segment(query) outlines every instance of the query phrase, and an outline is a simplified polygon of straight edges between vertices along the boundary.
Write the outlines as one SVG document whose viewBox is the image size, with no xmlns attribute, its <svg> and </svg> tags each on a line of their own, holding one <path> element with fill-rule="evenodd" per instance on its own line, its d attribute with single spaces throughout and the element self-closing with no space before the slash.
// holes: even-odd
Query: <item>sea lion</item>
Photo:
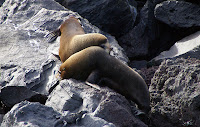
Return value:
<svg viewBox="0 0 200 127">
<path fill-rule="evenodd" d="M 69 57 L 60 67 L 60 76 L 62 79 L 66 79 L 73 78 L 79 80 L 86 80 L 89 75 L 92 71 L 97 69 L 103 76 L 113 81 L 114 83 L 109 86 L 123 95 L 127 98 L 133 100 L 138 105 L 141 110 L 147 113 L 150 109 L 150 97 L 147 85 L 146 84 L 142 77 L 136 72 L 128 66 L 123 63 L 119 60 L 114 57 L 109 55 L 105 50 L 98 46 L 91 46 L 76 53 Z"/>
<path fill-rule="evenodd" d="M 69 18 L 62 23 L 59 30 L 60 30 L 61 38 L 60 36 L 60 41 L 59 56 L 62 62 L 63 62 L 73 54 L 81 50 L 90 46 L 99 46 L 103 47 L 108 53 L 110 50 L 110 46 L 108 40 L 104 35 L 97 33 L 93 33 L 85 34 L 85 33 L 78 19 L 73 16 L 70 16 Z M 59 33 L 58 31 L 57 33 Z"/>
</svg>

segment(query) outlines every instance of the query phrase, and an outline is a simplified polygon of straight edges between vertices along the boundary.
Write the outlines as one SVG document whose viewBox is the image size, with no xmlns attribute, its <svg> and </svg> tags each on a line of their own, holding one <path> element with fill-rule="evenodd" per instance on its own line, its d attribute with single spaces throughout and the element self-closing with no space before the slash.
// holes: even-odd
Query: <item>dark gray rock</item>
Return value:
<svg viewBox="0 0 200 127">
<path fill-rule="evenodd" d="M 57 120 L 57 118 L 58 120 L 61 116 L 62 115 L 52 109 L 51 107 L 48 107 L 36 102 L 37 103 L 31 103 L 27 101 L 24 101 L 14 106 L 11 110 L 11 111 L 6 114 L 2 123 L 1 122 L 1 127 L 39 127 L 53 127 Z"/>
<path fill-rule="evenodd" d="M 147 0 L 146 4 L 144 5 L 138 14 L 138 16 L 133 28 L 126 34 L 123 36 L 119 38 L 117 38 L 119 43 L 124 49 L 126 51 L 127 55 L 131 60 L 136 60 L 134 59 L 141 60 L 150 60 L 156 56 L 161 52 L 167 50 L 175 43 L 180 40 L 184 37 L 189 35 L 199 30 L 199 28 L 197 27 L 186 28 L 176 29 L 169 26 L 169 25 L 162 22 L 156 19 L 154 14 L 154 10 L 157 4 L 164 1 L 165 0 Z M 162 15 L 164 16 L 162 17 L 166 16 L 167 19 L 167 15 Z M 191 15 L 186 13 L 185 13 L 187 15 Z M 188 13 L 190 13 L 189 10 Z"/>
<path fill-rule="evenodd" d="M 124 49 L 126 51 L 127 55 L 130 59 L 145 60 L 143 59 L 148 60 L 157 53 L 161 51 L 166 48 L 169 48 L 171 45 L 168 40 L 172 38 L 173 34 L 172 30 L 165 25 L 161 24 L 155 19 L 154 14 L 154 9 L 157 3 L 159 3 L 165 0 L 157 0 L 151 1 L 153 0 L 147 0 L 143 7 L 141 9 L 138 13 L 138 16 L 133 28 L 126 34 L 123 36 L 119 38 L 117 38 L 120 44 Z"/>
<path fill-rule="evenodd" d="M 39 102 L 44 104 L 47 99 L 47 96 L 42 95 L 33 91 L 32 91 L 26 87 L 22 86 L 7 86 L 2 88 L 0 94 L 0 98 L 4 105 L 5 106 L 8 108 L 10 108 L 16 104 L 20 102 L 25 100 L 29 100 Z"/>
<path fill-rule="evenodd" d="M 154 75 L 150 87 L 151 99 L 152 111 L 151 118 L 154 124 L 151 126 L 158 127 L 164 127 L 168 126 L 173 127 L 181 127 L 186 126 L 197 127 L 200 125 L 200 121 L 199 117 L 200 113 L 199 106 L 200 108 L 199 96 L 200 98 L 200 91 L 199 93 L 200 88 L 199 83 L 200 85 L 200 61 L 194 58 L 188 59 L 179 58 L 175 60 L 164 60 Z"/>
<path fill-rule="evenodd" d="M 146 68 L 147 66 L 147 61 L 143 60 L 139 61 L 131 61 L 129 65 L 131 68 L 135 68 L 139 70 L 142 68 Z"/>
<path fill-rule="evenodd" d="M 132 58 L 137 57 L 144 57 L 148 52 L 148 41 L 149 41 L 147 37 L 146 36 L 147 33 L 145 29 L 148 27 L 148 7 L 149 3 L 147 2 L 141 10 L 139 14 L 137 15 L 140 15 L 139 21 L 138 21 L 139 23 L 135 25 L 133 29 L 129 31 L 126 35 L 123 36 L 118 39 L 120 44 L 124 49 L 126 52 L 128 56 L 128 57 Z"/>
<path fill-rule="evenodd" d="M 97 26 L 102 30 L 111 34 L 115 36 L 120 36 L 127 32 L 131 29 L 134 24 L 137 15 L 137 11 L 135 7 L 133 6 L 132 5 L 136 2 L 133 0 L 123 0 L 125 1 L 119 0 L 94 0 L 90 1 L 70 0 L 55 0 L 57 1 L 67 8 L 69 8 L 69 9 L 77 12 L 83 17 L 87 19 L 93 24 Z"/>
<path fill-rule="evenodd" d="M 200 28 L 200 6 L 188 2 L 180 1 L 165 1 L 161 3 L 156 5 L 155 10 L 155 15 L 156 19 L 165 23 L 172 27 L 179 28 L 179 27 L 183 28 L 198 27 Z"/>
<path fill-rule="evenodd" d="M 198 0 L 184 0 L 184 1 L 192 3 L 198 5 L 200 5 L 200 1 Z"/>
<path fill-rule="evenodd" d="M 48 99 L 45 105 L 51 107 L 56 111 L 57 111 L 65 116 L 72 115 L 70 112 L 77 113 L 81 112 L 85 112 L 86 118 L 81 119 L 78 123 L 80 125 L 85 125 L 86 123 L 90 125 L 95 125 L 95 120 L 91 123 L 87 122 L 88 118 L 88 115 L 93 118 L 99 119 L 100 124 L 96 124 L 96 126 L 102 126 L 106 124 L 109 124 L 109 126 L 113 125 L 118 126 L 134 126 L 143 127 L 147 126 L 133 115 L 132 110 L 135 109 L 135 111 L 137 111 L 135 107 L 130 108 L 132 107 L 131 106 L 128 101 L 124 97 L 110 89 L 106 87 L 101 87 L 101 89 L 99 90 L 87 85 L 84 83 L 74 80 L 70 79 L 72 80 L 62 80 L 58 86 L 53 90 Z M 59 123 L 63 123 L 64 118 L 60 120 Z M 71 124 L 72 127 L 75 124 Z M 102 119 L 104 120 L 106 121 L 102 121 Z M 68 118 L 65 119 L 68 120 Z M 72 121 L 75 119 L 71 120 Z"/>
</svg>

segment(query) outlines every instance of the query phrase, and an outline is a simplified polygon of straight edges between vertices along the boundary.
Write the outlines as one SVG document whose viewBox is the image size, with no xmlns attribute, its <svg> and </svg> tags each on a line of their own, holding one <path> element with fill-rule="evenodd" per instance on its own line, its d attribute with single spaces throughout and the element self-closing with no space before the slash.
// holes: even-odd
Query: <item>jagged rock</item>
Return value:
<svg viewBox="0 0 200 127">
<path fill-rule="evenodd" d="M 154 75 L 150 87 L 151 99 L 152 111 L 151 117 L 152 121 L 154 127 L 164 127 L 168 126 L 173 127 L 186 127 L 188 126 L 193 127 L 197 127 L 200 125 L 200 121 L 199 117 L 200 113 L 199 106 L 200 108 L 200 85 L 199 87 L 200 81 L 200 61 L 194 58 L 188 59 L 179 58 L 175 60 L 164 60 Z"/>
<path fill-rule="evenodd" d="M 120 44 L 124 49 L 129 57 L 136 57 L 145 56 L 148 52 L 148 38 L 144 37 L 146 36 L 145 33 L 148 33 L 145 30 L 146 27 L 148 27 L 147 23 L 148 19 L 148 3 L 145 4 L 145 5 L 138 14 L 140 18 L 138 22 L 140 22 L 139 23 L 135 25 L 133 29 L 132 29 L 126 34 L 118 39 Z"/>
<path fill-rule="evenodd" d="M 200 44 L 200 31 L 196 32 L 196 33 L 184 38 L 181 40 L 175 43 L 168 51 L 164 51 L 159 54 L 161 55 L 159 55 L 152 60 L 155 60 L 156 61 L 168 58 L 188 58 L 188 57 L 200 59 L 199 55 L 200 49 L 199 50 Z"/>
<path fill-rule="evenodd" d="M 179 27 L 183 28 L 198 27 L 199 27 L 200 30 L 200 6 L 188 2 L 180 1 L 165 1 L 161 3 L 156 5 L 155 10 L 155 15 L 156 19 L 157 19 L 167 24 L 172 27 L 179 28 Z"/>
<path fill-rule="evenodd" d="M 147 126 L 133 115 L 132 110 L 136 108 L 130 106 L 129 102 L 124 97 L 110 89 L 102 87 L 100 90 L 93 88 L 90 86 L 85 85 L 85 83 L 79 82 L 75 80 L 62 80 L 60 83 L 53 91 L 50 95 L 45 105 L 48 106 L 53 107 L 54 110 L 64 115 L 69 113 L 70 112 L 87 112 L 84 114 L 88 115 L 89 113 L 90 117 L 93 117 L 100 118 L 111 123 L 116 126 L 132 126 L 143 127 Z M 79 125 L 80 124 L 82 124 L 86 121 L 80 121 Z"/>
<path fill-rule="evenodd" d="M 53 127 L 56 122 L 61 116 L 62 115 L 55 111 L 50 107 L 48 107 L 36 102 L 32 103 L 27 101 L 24 101 L 16 105 L 12 108 L 10 112 L 9 112 L 5 115 L 2 124 L 1 122 L 1 127 L 39 127 Z"/>
<path fill-rule="evenodd" d="M 29 100 L 39 102 L 44 104 L 47 98 L 46 96 L 40 94 L 33 91 L 32 91 L 26 87 L 22 86 L 6 86 L 2 88 L 0 94 L 0 99 L 3 103 L 5 106 L 10 108 L 16 104 L 20 102 L 25 100 Z"/>
<path fill-rule="evenodd" d="M 161 52 L 169 49 L 174 43 L 178 41 L 184 37 L 189 35 L 199 30 L 200 29 L 196 27 L 192 27 L 188 29 L 184 28 L 178 29 L 173 28 L 166 24 L 160 21 L 155 18 L 154 10 L 157 4 L 164 1 L 165 0 L 147 0 L 146 4 L 144 6 L 140 11 L 138 14 L 138 16 L 133 28 L 126 34 L 123 36 L 119 38 L 117 38 L 119 43 L 123 47 L 126 52 L 128 57 L 131 59 L 146 60 L 150 60 L 156 56 Z M 163 17 L 167 18 L 167 15 L 163 15 Z M 185 13 L 187 15 L 191 15 L 186 13 Z M 190 13 L 189 11 L 186 12 Z"/>
<path fill-rule="evenodd" d="M 137 11 L 136 9 L 133 5 L 135 1 L 133 0 L 124 0 L 126 1 L 118 0 L 95 0 L 89 1 L 71 0 L 55 0 L 60 3 L 67 8 L 69 8 L 69 9 L 77 12 L 83 17 L 87 19 L 93 24 L 97 26 L 102 30 L 111 34 L 115 36 L 119 36 L 129 31 L 134 24 L 137 15 Z"/>
<path fill-rule="evenodd" d="M 0 51 L 2 55 L 0 56 L 1 64 L 1 78 L 0 82 L 3 86 L 7 85 L 12 86 L 26 86 L 31 89 L 41 93 L 48 94 L 51 88 L 56 85 L 58 80 L 55 78 L 56 72 L 60 66 L 61 62 L 56 59 L 52 58 L 52 52 L 59 47 L 59 39 L 53 43 L 47 43 L 44 36 L 50 31 L 57 29 L 62 22 L 62 21 L 66 19 L 69 14 L 79 15 L 75 13 L 64 8 L 57 3 L 52 0 L 42 1 L 37 0 L 32 3 L 31 0 L 26 0 L 25 2 L 13 1 L 6 0 L 4 4 L 0 9 L 1 10 L 0 15 L 2 24 L 1 24 L 0 45 L 1 46 Z M 118 45 L 116 40 L 112 36 L 105 34 L 107 36 L 112 48 L 111 54 L 117 58 L 121 59 L 123 61 L 127 63 L 128 59 L 123 53 L 123 49 Z M 103 33 L 96 27 L 91 25 L 87 20 L 83 19 L 79 16 L 82 20 L 81 21 L 83 26 L 86 33 L 93 32 Z M 48 8 L 46 9 L 42 7 Z"/>
<path fill-rule="evenodd" d="M 164 1 L 165 0 L 157 0 L 151 1 L 153 0 L 147 0 L 143 7 L 141 9 L 138 13 L 137 21 L 135 23 L 133 28 L 126 34 L 118 39 L 119 42 L 126 52 L 128 57 L 132 59 L 145 60 L 143 59 L 149 60 L 156 54 L 170 47 L 174 44 L 171 40 L 175 39 L 174 35 L 175 35 L 172 29 L 168 27 L 168 26 L 157 21 L 154 16 L 154 9 L 157 3 Z"/>
<path fill-rule="evenodd" d="M 57 59 L 52 54 L 58 53 L 59 42 L 59 38 L 52 43 L 47 43 L 45 37 L 49 32 L 58 28 L 62 21 L 66 19 L 70 13 L 81 19 L 81 23 L 87 33 L 95 32 L 104 34 L 108 39 L 112 47 L 111 55 L 119 59 L 125 63 L 127 63 L 128 59 L 114 37 L 101 31 L 101 30 L 96 27 L 91 25 L 87 20 L 82 18 L 76 13 L 64 8 L 53 0 L 24 0 L 23 2 L 18 0 L 6 0 L 0 8 L 0 25 L 1 29 L 0 38 L 0 62 L 1 74 L 0 81 L 1 87 L 12 86 L 21 86 L 26 87 L 32 91 L 35 91 L 41 94 L 49 95 L 48 100 L 46 103 L 49 107 L 36 103 L 27 102 L 27 101 L 16 104 L 4 117 L 1 126 L 13 126 L 17 127 L 26 126 L 53 126 L 57 123 L 66 125 L 66 121 L 71 126 L 108 126 L 113 127 L 119 125 L 126 125 L 130 124 L 145 127 L 146 125 L 141 121 L 135 117 L 130 104 L 128 102 L 124 97 L 113 91 L 108 88 L 104 88 L 100 91 L 90 87 L 79 81 L 72 80 L 72 79 L 59 82 L 56 75 L 61 62 Z M 112 111 L 111 105 L 113 108 L 116 104 L 118 106 L 112 109 L 117 112 L 115 114 L 120 115 L 114 117 L 110 111 Z M 35 96 L 29 100 L 32 101 L 39 96 Z M 120 122 L 121 118 L 125 118 L 128 119 Z M 109 106 L 110 110 L 106 110 Z M 65 88 L 58 88 L 62 86 Z"/>
<path fill-rule="evenodd" d="M 84 127 L 92 126 L 99 127 L 105 126 L 110 127 L 116 127 L 111 123 L 109 123 L 102 119 L 97 117 L 92 116 L 88 115 L 90 114 L 82 116 L 84 113 L 84 112 L 77 114 L 72 113 L 67 116 L 64 116 L 64 117 L 59 113 L 55 111 L 50 107 L 45 106 L 40 104 L 41 103 L 33 103 L 26 101 L 24 101 L 20 103 L 15 105 L 4 117 L 2 124 L 1 122 L 1 127 L 37 127 L 60 127 L 64 126 L 77 127 L 77 126 Z M 74 121 L 72 120 L 75 120 L 74 125 L 70 123 Z"/>
</svg>

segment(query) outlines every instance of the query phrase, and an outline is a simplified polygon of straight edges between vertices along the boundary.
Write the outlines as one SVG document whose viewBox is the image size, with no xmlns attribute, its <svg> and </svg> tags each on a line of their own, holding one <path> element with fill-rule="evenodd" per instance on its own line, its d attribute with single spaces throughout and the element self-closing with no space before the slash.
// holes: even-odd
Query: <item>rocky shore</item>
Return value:
<svg viewBox="0 0 200 127">
<path fill-rule="evenodd" d="M 95 0 L 91 1 L 69 0 L 0 0 L 0 82 L 0 117 L 1 127 L 61 127 L 65 126 L 74 127 L 158 127 L 198 127 L 200 124 L 200 68 L 200 46 L 200 2 L 197 0 L 135 0 Z M 59 37 L 51 43 L 47 42 L 47 35 L 52 31 L 58 28 L 63 21 L 71 14 L 79 17 L 82 25 L 86 33 L 101 33 L 107 37 L 112 49 L 110 54 L 136 70 L 145 80 L 149 88 L 151 103 L 151 111 L 147 114 L 143 115 L 134 103 L 129 101 L 123 96 L 108 87 L 99 87 L 102 89 L 96 89 L 83 82 L 73 79 L 57 80 L 56 75 L 61 63 L 53 54 L 58 54 L 59 42 Z"/>
</svg>

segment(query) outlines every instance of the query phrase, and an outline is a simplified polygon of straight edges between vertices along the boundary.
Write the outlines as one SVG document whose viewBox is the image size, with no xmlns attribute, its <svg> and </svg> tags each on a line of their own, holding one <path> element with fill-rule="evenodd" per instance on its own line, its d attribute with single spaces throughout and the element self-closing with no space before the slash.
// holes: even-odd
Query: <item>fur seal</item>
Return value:
<svg viewBox="0 0 200 127">
<path fill-rule="evenodd" d="M 100 46 L 104 48 L 105 50 L 109 52 L 110 50 L 110 46 L 107 39 L 104 35 L 97 33 L 93 33 L 85 34 L 85 33 L 78 19 L 73 16 L 70 16 L 69 18 L 62 23 L 59 30 L 60 30 L 61 38 L 60 36 L 60 41 L 59 56 L 62 62 L 63 62 L 73 54 L 86 48 L 90 46 Z M 58 31 L 57 33 L 59 33 Z"/>
<path fill-rule="evenodd" d="M 128 66 L 123 63 L 119 60 L 110 55 L 102 48 L 98 46 L 91 46 L 76 53 L 69 57 L 60 67 L 60 76 L 62 79 L 66 79 L 73 78 L 79 80 L 86 80 L 89 75 L 92 71 L 97 69 L 104 77 L 109 79 L 116 83 L 114 83 L 109 86 L 108 87 L 112 88 L 123 95 L 127 98 L 134 101 L 138 105 L 140 109 L 146 113 L 150 110 L 150 97 L 147 85 L 146 84 L 142 77 L 136 72 Z"/>
</svg>

